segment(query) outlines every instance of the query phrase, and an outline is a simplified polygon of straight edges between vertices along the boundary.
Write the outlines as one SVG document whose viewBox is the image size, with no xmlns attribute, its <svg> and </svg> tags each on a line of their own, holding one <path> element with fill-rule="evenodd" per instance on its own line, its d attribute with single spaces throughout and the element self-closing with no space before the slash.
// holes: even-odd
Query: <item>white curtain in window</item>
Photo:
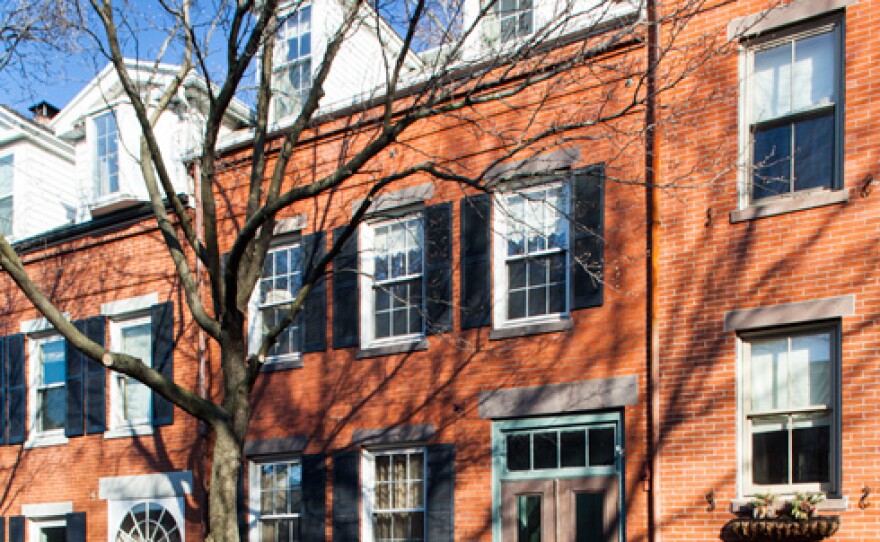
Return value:
<svg viewBox="0 0 880 542">
<path fill-rule="evenodd" d="M 793 73 L 792 92 L 792 110 L 796 111 L 835 101 L 834 77 L 835 67 L 834 42 L 833 31 L 797 41 L 794 45 L 795 49 L 795 61 Z"/>
</svg>

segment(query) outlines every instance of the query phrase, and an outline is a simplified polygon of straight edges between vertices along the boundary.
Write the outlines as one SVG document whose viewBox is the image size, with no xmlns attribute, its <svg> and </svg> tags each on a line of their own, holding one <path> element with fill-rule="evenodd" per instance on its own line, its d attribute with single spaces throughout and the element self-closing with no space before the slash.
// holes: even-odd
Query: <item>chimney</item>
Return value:
<svg viewBox="0 0 880 542">
<path fill-rule="evenodd" d="M 59 109 L 46 101 L 42 101 L 30 107 L 29 110 L 33 115 L 33 120 L 39 124 L 46 125 L 58 114 Z"/>
</svg>

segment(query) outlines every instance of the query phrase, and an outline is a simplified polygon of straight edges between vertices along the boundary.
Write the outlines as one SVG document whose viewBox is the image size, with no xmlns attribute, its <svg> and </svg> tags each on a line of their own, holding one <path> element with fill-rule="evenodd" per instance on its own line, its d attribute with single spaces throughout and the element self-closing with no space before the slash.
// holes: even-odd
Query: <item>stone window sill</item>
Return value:
<svg viewBox="0 0 880 542">
<path fill-rule="evenodd" d="M 569 318 L 554 321 L 520 325 L 494 329 L 490 331 L 489 340 L 499 340 L 520 337 L 571 330 L 573 327 L 573 321 Z"/>
<path fill-rule="evenodd" d="M 848 505 L 848 497 L 844 497 L 828 498 L 816 505 L 817 512 L 838 512 L 847 511 Z M 730 500 L 730 511 L 735 514 L 747 513 L 750 509 L 748 503 L 752 500 L 747 498 Z M 786 503 L 786 498 L 782 498 L 780 502 L 780 510 L 782 504 Z"/>
<path fill-rule="evenodd" d="M 356 355 L 356 359 L 362 359 L 392 355 L 409 353 L 419 351 L 423 351 L 428 349 L 428 340 L 423 338 L 419 340 L 395 344 L 358 349 Z"/>
<path fill-rule="evenodd" d="M 763 218 L 847 202 L 849 198 L 849 192 L 845 190 L 817 190 L 770 198 L 742 209 L 730 212 L 730 222 L 735 223 Z"/>
<path fill-rule="evenodd" d="M 113 428 L 104 433 L 104 438 L 107 439 L 128 438 L 140 436 L 148 436 L 153 434 L 154 430 L 153 426 L 148 424 L 139 424 L 137 425 L 125 425 Z"/>
<path fill-rule="evenodd" d="M 262 373 L 266 373 L 302 368 L 303 364 L 302 358 L 298 355 L 295 356 L 268 361 L 261 366 L 260 370 Z"/>
</svg>

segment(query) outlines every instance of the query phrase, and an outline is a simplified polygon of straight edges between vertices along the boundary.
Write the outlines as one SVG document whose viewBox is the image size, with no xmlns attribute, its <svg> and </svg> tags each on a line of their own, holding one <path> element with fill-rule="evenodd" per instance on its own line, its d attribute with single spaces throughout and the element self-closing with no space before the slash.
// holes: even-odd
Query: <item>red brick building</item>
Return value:
<svg viewBox="0 0 880 542">
<path fill-rule="evenodd" d="M 661 95 L 655 157 L 643 146 L 643 107 L 595 127 L 584 126 L 544 149 L 508 156 L 497 126 L 513 132 L 625 105 L 637 89 L 630 80 L 603 78 L 594 66 L 642 65 L 646 46 L 637 40 L 617 43 L 586 68 L 576 68 L 509 103 L 494 103 L 416 124 L 344 188 L 283 210 L 250 311 L 252 336 L 274 320 L 311 263 L 334 243 L 375 180 L 435 156 L 454 172 L 488 171 L 492 195 L 423 174 L 384 189 L 307 301 L 301 317 L 281 335 L 256 384 L 245 475 L 249 540 L 735 540 L 730 522 L 757 494 L 774 493 L 781 504 L 801 491 L 825 494 L 818 513 L 840 515 L 839 541 L 872 540 L 878 526 L 871 492 L 878 484 L 877 428 L 870 417 L 875 395 L 875 229 L 871 220 L 876 157 L 871 123 L 875 5 L 869 0 L 800 0 L 765 13 L 764 2 L 737 2 L 694 9 L 682 34 L 665 25 L 660 38 L 680 46 L 661 57 L 661 83 L 684 70 L 695 72 Z M 4 447 L 0 448 L 7 489 L 0 508 L 10 540 L 117 540 L 153 515 L 174 540 L 203 539 L 207 445 L 199 424 L 134 382 L 108 373 L 62 345 L 10 281 L 4 278 Z M 217 393 L 217 351 L 199 333 L 180 294 L 170 260 L 142 256 L 166 250 L 143 209 L 132 207 L 18 243 L 17 248 L 31 274 L 90 336 L 147 356 L 182 385 L 205 394 Z M 346 116 L 327 117 L 299 143 L 289 183 L 320 178 L 371 125 L 345 131 Z M 226 148 L 221 176 L 227 243 L 243 213 L 249 149 L 245 143 Z M 65 408 L 60 418 L 47 405 L 62 389 Z M 63 352 L 64 378 L 49 378 Z"/>
</svg>

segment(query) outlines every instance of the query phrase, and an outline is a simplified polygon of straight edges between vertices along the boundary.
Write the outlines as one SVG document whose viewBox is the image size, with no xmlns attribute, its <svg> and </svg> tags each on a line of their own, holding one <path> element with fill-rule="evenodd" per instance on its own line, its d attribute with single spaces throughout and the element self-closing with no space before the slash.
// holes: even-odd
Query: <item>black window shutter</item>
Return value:
<svg viewBox="0 0 880 542">
<path fill-rule="evenodd" d="M 6 337 L 0 337 L 0 444 L 6 444 L 6 415 L 7 411 L 6 376 L 6 367 L 8 363 L 6 346 L 7 344 Z"/>
<path fill-rule="evenodd" d="M 4 517 L 0 516 L 0 542 L 5 542 L 6 538 L 5 519 Z"/>
<path fill-rule="evenodd" d="M 85 428 L 87 434 L 103 433 L 106 428 L 106 370 L 102 363 L 83 355 L 82 360 L 83 378 L 85 397 Z M 102 346 L 105 344 L 105 330 L 106 318 L 102 316 L 89 318 L 84 321 L 84 333 L 89 339 Z"/>
<path fill-rule="evenodd" d="M 25 528 L 25 516 L 13 516 L 9 518 L 9 542 L 24 542 Z"/>
<path fill-rule="evenodd" d="M 302 353 L 325 351 L 326 347 L 326 284 L 325 273 L 321 273 L 309 294 L 306 298 L 301 312 L 302 332 L 303 340 Z M 316 232 L 302 237 L 303 269 L 303 277 L 318 264 L 325 254 L 325 232 Z"/>
<path fill-rule="evenodd" d="M 86 515 L 84 512 L 75 512 L 66 514 L 66 537 L 65 542 L 87 542 Z"/>
<path fill-rule="evenodd" d="M 66 413 L 65 436 L 74 437 L 84 435 L 84 400 L 85 394 L 83 377 L 84 371 L 85 356 L 70 343 L 66 341 L 65 346 L 66 380 Z M 85 320 L 73 321 L 74 327 L 81 332 L 85 332 Z"/>
<path fill-rule="evenodd" d="M 491 208 L 491 196 L 487 194 L 480 194 L 474 196 L 463 198 L 461 204 L 461 329 L 468 329 L 491 324 L 491 248 L 489 223 Z"/>
<path fill-rule="evenodd" d="M 427 510 L 426 539 L 435 542 L 452 542 L 454 538 L 454 502 L 455 468 L 454 462 L 455 456 L 453 444 L 427 445 L 427 487 L 426 506 Z"/>
<path fill-rule="evenodd" d="M 605 176 L 604 165 L 599 164 L 576 173 L 572 181 L 571 200 L 571 309 L 576 309 L 601 306 L 603 302 L 604 232 L 604 186 Z"/>
<path fill-rule="evenodd" d="M 360 492 L 360 484 L 359 471 L 361 458 L 358 450 L 334 454 L 333 459 L 333 540 L 337 542 L 347 542 L 359 540 Z"/>
<path fill-rule="evenodd" d="M 300 532 L 302 542 L 323 542 L 325 538 L 325 506 L 326 484 L 326 463 L 324 454 L 315 454 L 302 456 L 302 518 Z"/>
<path fill-rule="evenodd" d="M 165 377 L 173 380 L 174 323 L 174 310 L 172 301 L 151 306 L 152 340 L 152 367 Z M 173 423 L 174 408 L 172 403 L 154 391 L 152 397 L 152 410 L 153 426 L 169 425 Z"/>
<path fill-rule="evenodd" d="M 26 392 L 24 362 L 25 355 L 24 348 L 24 335 L 17 334 L 7 337 L 7 385 L 6 396 L 8 407 L 8 418 L 7 422 L 8 436 L 7 444 L 18 444 L 25 441 Z"/>
<path fill-rule="evenodd" d="M 444 333 L 452 330 L 452 260 L 451 256 L 452 232 L 452 204 L 448 202 L 430 206 L 425 209 L 426 234 L 425 265 L 426 325 L 426 334 Z"/>
<path fill-rule="evenodd" d="M 356 230 L 333 260 L 333 348 L 343 348 L 357 346 L 359 342 L 358 242 Z M 334 240 L 339 239 L 343 232 L 345 227 L 334 228 Z"/>
</svg>

